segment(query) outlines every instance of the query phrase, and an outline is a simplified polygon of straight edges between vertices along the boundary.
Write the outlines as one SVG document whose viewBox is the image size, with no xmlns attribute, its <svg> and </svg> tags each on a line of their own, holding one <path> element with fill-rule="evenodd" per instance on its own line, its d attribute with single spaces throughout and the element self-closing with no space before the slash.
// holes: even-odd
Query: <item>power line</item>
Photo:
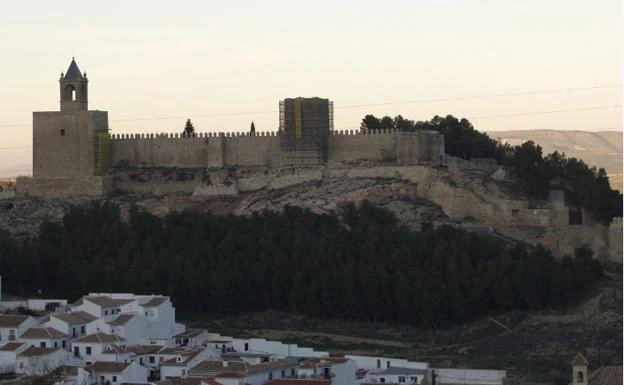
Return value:
<svg viewBox="0 0 624 385">
<path fill-rule="evenodd" d="M 577 111 L 599 110 L 604 109 L 610 109 L 622 107 L 622 104 L 617 104 L 619 105 L 601 106 L 591 107 L 575 108 L 552 110 L 533 112 L 516 113 L 484 116 L 471 117 L 467 117 L 467 119 L 484 119 L 504 117 L 521 116 L 525 116 L 547 114 Z"/>
<path fill-rule="evenodd" d="M 360 104 L 340 106 L 335 107 L 334 109 L 348 109 L 364 107 L 413 104 L 428 103 L 477 99 L 482 99 L 528 95 L 557 93 L 583 91 L 599 89 L 616 88 L 621 88 L 621 84 L 611 84 L 581 87 L 552 89 L 492 94 L 465 96 L 461 97 L 449 97 L 433 99 L 425 99 L 406 101 L 382 102 L 378 103 Z M 177 119 L 196 118 L 218 117 L 231 116 L 242 116 L 266 114 L 277 113 L 279 110 L 265 110 L 267 111 L 243 112 L 219 113 L 215 114 L 182 115 L 155 117 L 147 117 L 116 119 L 110 121 L 112 122 L 124 122 Z M 0 125 L 1 128 L 20 127 L 30 127 L 32 124 L 10 124 L 6 125 Z"/>
</svg>

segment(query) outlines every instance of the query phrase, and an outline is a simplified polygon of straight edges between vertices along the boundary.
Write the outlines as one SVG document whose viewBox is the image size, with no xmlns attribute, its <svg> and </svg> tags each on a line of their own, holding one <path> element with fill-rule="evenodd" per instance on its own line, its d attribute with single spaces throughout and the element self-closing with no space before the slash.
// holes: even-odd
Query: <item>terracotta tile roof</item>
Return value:
<svg viewBox="0 0 624 385">
<path fill-rule="evenodd" d="M 291 360 L 284 359 L 280 360 L 272 361 L 271 362 L 254 365 L 248 365 L 248 373 L 255 373 L 272 370 L 277 369 L 292 367 L 296 367 L 297 363 Z"/>
<path fill-rule="evenodd" d="M 596 371 L 592 373 L 589 377 L 588 385 L 622 385 L 623 381 L 623 373 L 622 366 L 603 366 Z"/>
<path fill-rule="evenodd" d="M 245 372 L 225 371 L 226 372 L 221 372 L 214 376 L 216 378 L 244 378 L 246 377 L 246 373 Z"/>
<path fill-rule="evenodd" d="M 183 347 L 168 347 L 159 351 L 160 354 L 167 355 L 175 355 L 180 354 L 188 350 L 187 348 Z"/>
<path fill-rule="evenodd" d="M 162 345 L 136 345 L 132 346 L 129 346 L 127 349 L 128 351 L 133 353 L 137 355 L 154 354 L 160 352 L 163 347 Z"/>
<path fill-rule="evenodd" d="M 28 357 L 40 356 L 44 355 L 48 355 L 60 350 L 60 349 L 49 347 L 44 348 L 42 347 L 30 347 L 26 349 L 26 350 L 19 354 L 19 356 Z"/>
<path fill-rule="evenodd" d="M 135 316 L 132 314 L 120 314 L 118 317 L 111 321 L 107 322 L 109 325 L 114 326 L 124 325 L 131 320 Z"/>
<path fill-rule="evenodd" d="M 29 338 L 40 339 L 53 339 L 64 338 L 69 337 L 65 334 L 53 328 L 47 327 L 34 327 L 36 328 L 31 328 L 26 331 L 21 337 L 22 338 L 31 339 Z"/>
<path fill-rule="evenodd" d="M 78 366 L 74 366 L 64 365 L 58 367 L 51 372 L 56 376 L 56 378 L 60 377 L 75 376 L 78 374 Z"/>
<path fill-rule="evenodd" d="M 25 344 L 21 342 L 10 342 L 8 343 L 7 343 L 1 347 L 0 346 L 0 351 L 14 351 L 16 350 L 23 345 Z"/>
<path fill-rule="evenodd" d="M 121 342 L 125 342 L 125 339 L 119 336 L 112 334 L 108 334 L 100 332 L 96 332 L 98 333 L 91 334 L 78 339 L 73 342 L 78 343 L 87 343 L 85 342 L 94 343 L 104 343 Z"/>
<path fill-rule="evenodd" d="M 141 305 L 141 306 L 146 307 L 156 307 L 160 305 L 165 302 L 168 298 L 169 297 L 152 297 L 150 300 L 142 304 Z"/>
<path fill-rule="evenodd" d="M 20 325 L 24 322 L 29 318 L 29 316 L 23 315 L 0 315 L 0 327 L 16 327 Z"/>
<path fill-rule="evenodd" d="M 134 301 L 134 299 L 114 299 L 110 297 L 106 296 L 87 296 L 82 299 L 89 302 L 90 302 L 104 308 L 117 307 Z"/>
<path fill-rule="evenodd" d="M 70 325 L 83 324 L 89 323 L 97 319 L 97 317 L 91 315 L 83 311 L 79 311 L 77 312 L 68 313 L 62 314 L 51 314 L 51 316 L 64 322 Z"/>
<path fill-rule="evenodd" d="M 98 361 L 89 366 L 85 367 L 85 370 L 91 373 L 120 373 L 124 371 L 129 365 L 124 363 L 118 362 L 104 362 Z"/>
<path fill-rule="evenodd" d="M 204 377 L 188 377 L 184 379 L 174 378 L 156 382 L 156 385 L 200 385 L 203 383 L 210 385 L 222 385 L 213 379 Z"/>
<path fill-rule="evenodd" d="M 106 354 L 121 354 L 130 353 L 130 351 L 125 347 L 120 346 L 116 345 L 108 345 L 104 351 L 101 353 Z"/>
<path fill-rule="evenodd" d="M 188 376 L 202 376 L 209 377 L 214 376 L 225 371 L 230 372 L 247 372 L 247 366 L 245 363 L 238 361 L 227 361 L 227 366 L 224 365 L 224 361 L 214 360 L 206 360 L 201 362 L 188 370 Z"/>
<path fill-rule="evenodd" d="M 307 379 L 285 378 L 277 379 L 271 380 L 266 383 L 269 385 L 330 385 L 330 380 Z"/>
<path fill-rule="evenodd" d="M 182 356 L 180 361 L 177 360 L 178 356 L 173 358 L 165 361 L 161 363 L 161 366 L 165 365 L 166 366 L 185 366 L 192 360 L 205 350 L 203 348 L 199 348 L 195 349 L 186 349 L 174 355 Z M 162 351 L 158 354 L 164 354 Z M 168 349 L 163 349 L 166 350 Z"/>
</svg>

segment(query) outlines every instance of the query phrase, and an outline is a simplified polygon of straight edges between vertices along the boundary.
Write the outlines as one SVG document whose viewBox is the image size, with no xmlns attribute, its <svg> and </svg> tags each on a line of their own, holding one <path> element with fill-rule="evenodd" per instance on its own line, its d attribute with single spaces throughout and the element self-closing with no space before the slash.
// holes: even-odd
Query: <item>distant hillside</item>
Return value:
<svg viewBox="0 0 624 385">
<path fill-rule="evenodd" d="M 622 191 L 622 160 L 623 156 L 622 137 L 622 132 L 614 131 L 599 131 L 595 132 L 583 131 L 541 130 L 513 130 L 509 131 L 493 131 L 487 132 L 490 136 L 513 145 L 517 145 L 529 140 L 533 141 L 541 146 L 547 154 L 556 151 L 563 152 L 569 157 L 576 157 L 591 165 L 605 168 L 609 176 L 611 187 Z"/>
</svg>

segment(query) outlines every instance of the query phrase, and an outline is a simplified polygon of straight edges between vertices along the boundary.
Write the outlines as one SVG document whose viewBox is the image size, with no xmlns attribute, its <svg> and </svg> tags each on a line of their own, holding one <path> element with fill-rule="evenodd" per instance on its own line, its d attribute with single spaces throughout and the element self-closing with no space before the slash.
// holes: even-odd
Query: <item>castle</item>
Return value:
<svg viewBox="0 0 624 385">
<path fill-rule="evenodd" d="M 394 130 L 378 130 L 338 131 L 333 129 L 333 102 L 319 98 L 304 98 L 286 99 L 280 102 L 280 126 L 277 132 L 200 133 L 187 136 L 181 134 L 110 134 L 107 111 L 88 110 L 88 79 L 73 58 L 69 68 L 60 78 L 60 111 L 33 112 L 33 176 L 19 178 L 18 195 L 43 196 L 64 196 L 79 195 L 99 197 L 110 195 L 114 188 L 113 171 L 120 168 L 194 168 L 217 169 L 237 167 L 263 167 L 273 169 L 295 166 L 318 166 L 368 161 L 390 165 L 409 165 L 439 163 L 444 158 L 444 140 L 441 134 L 429 131 L 405 132 Z"/>
</svg>

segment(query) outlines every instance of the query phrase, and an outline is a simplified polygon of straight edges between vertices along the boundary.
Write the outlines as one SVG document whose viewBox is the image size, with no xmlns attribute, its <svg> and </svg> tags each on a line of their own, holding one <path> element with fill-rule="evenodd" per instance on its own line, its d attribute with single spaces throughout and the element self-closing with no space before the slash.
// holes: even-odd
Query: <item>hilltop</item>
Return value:
<svg viewBox="0 0 624 385">
<path fill-rule="evenodd" d="M 605 131 L 549 130 L 508 130 L 504 131 L 489 131 L 487 135 L 514 146 L 519 145 L 527 141 L 533 141 L 541 146 L 546 154 L 557 151 L 571 157 L 575 157 L 599 168 L 605 168 L 609 177 L 610 186 L 614 189 L 622 190 L 622 169 L 623 149 L 622 144 L 623 136 L 621 131 Z"/>
</svg>

